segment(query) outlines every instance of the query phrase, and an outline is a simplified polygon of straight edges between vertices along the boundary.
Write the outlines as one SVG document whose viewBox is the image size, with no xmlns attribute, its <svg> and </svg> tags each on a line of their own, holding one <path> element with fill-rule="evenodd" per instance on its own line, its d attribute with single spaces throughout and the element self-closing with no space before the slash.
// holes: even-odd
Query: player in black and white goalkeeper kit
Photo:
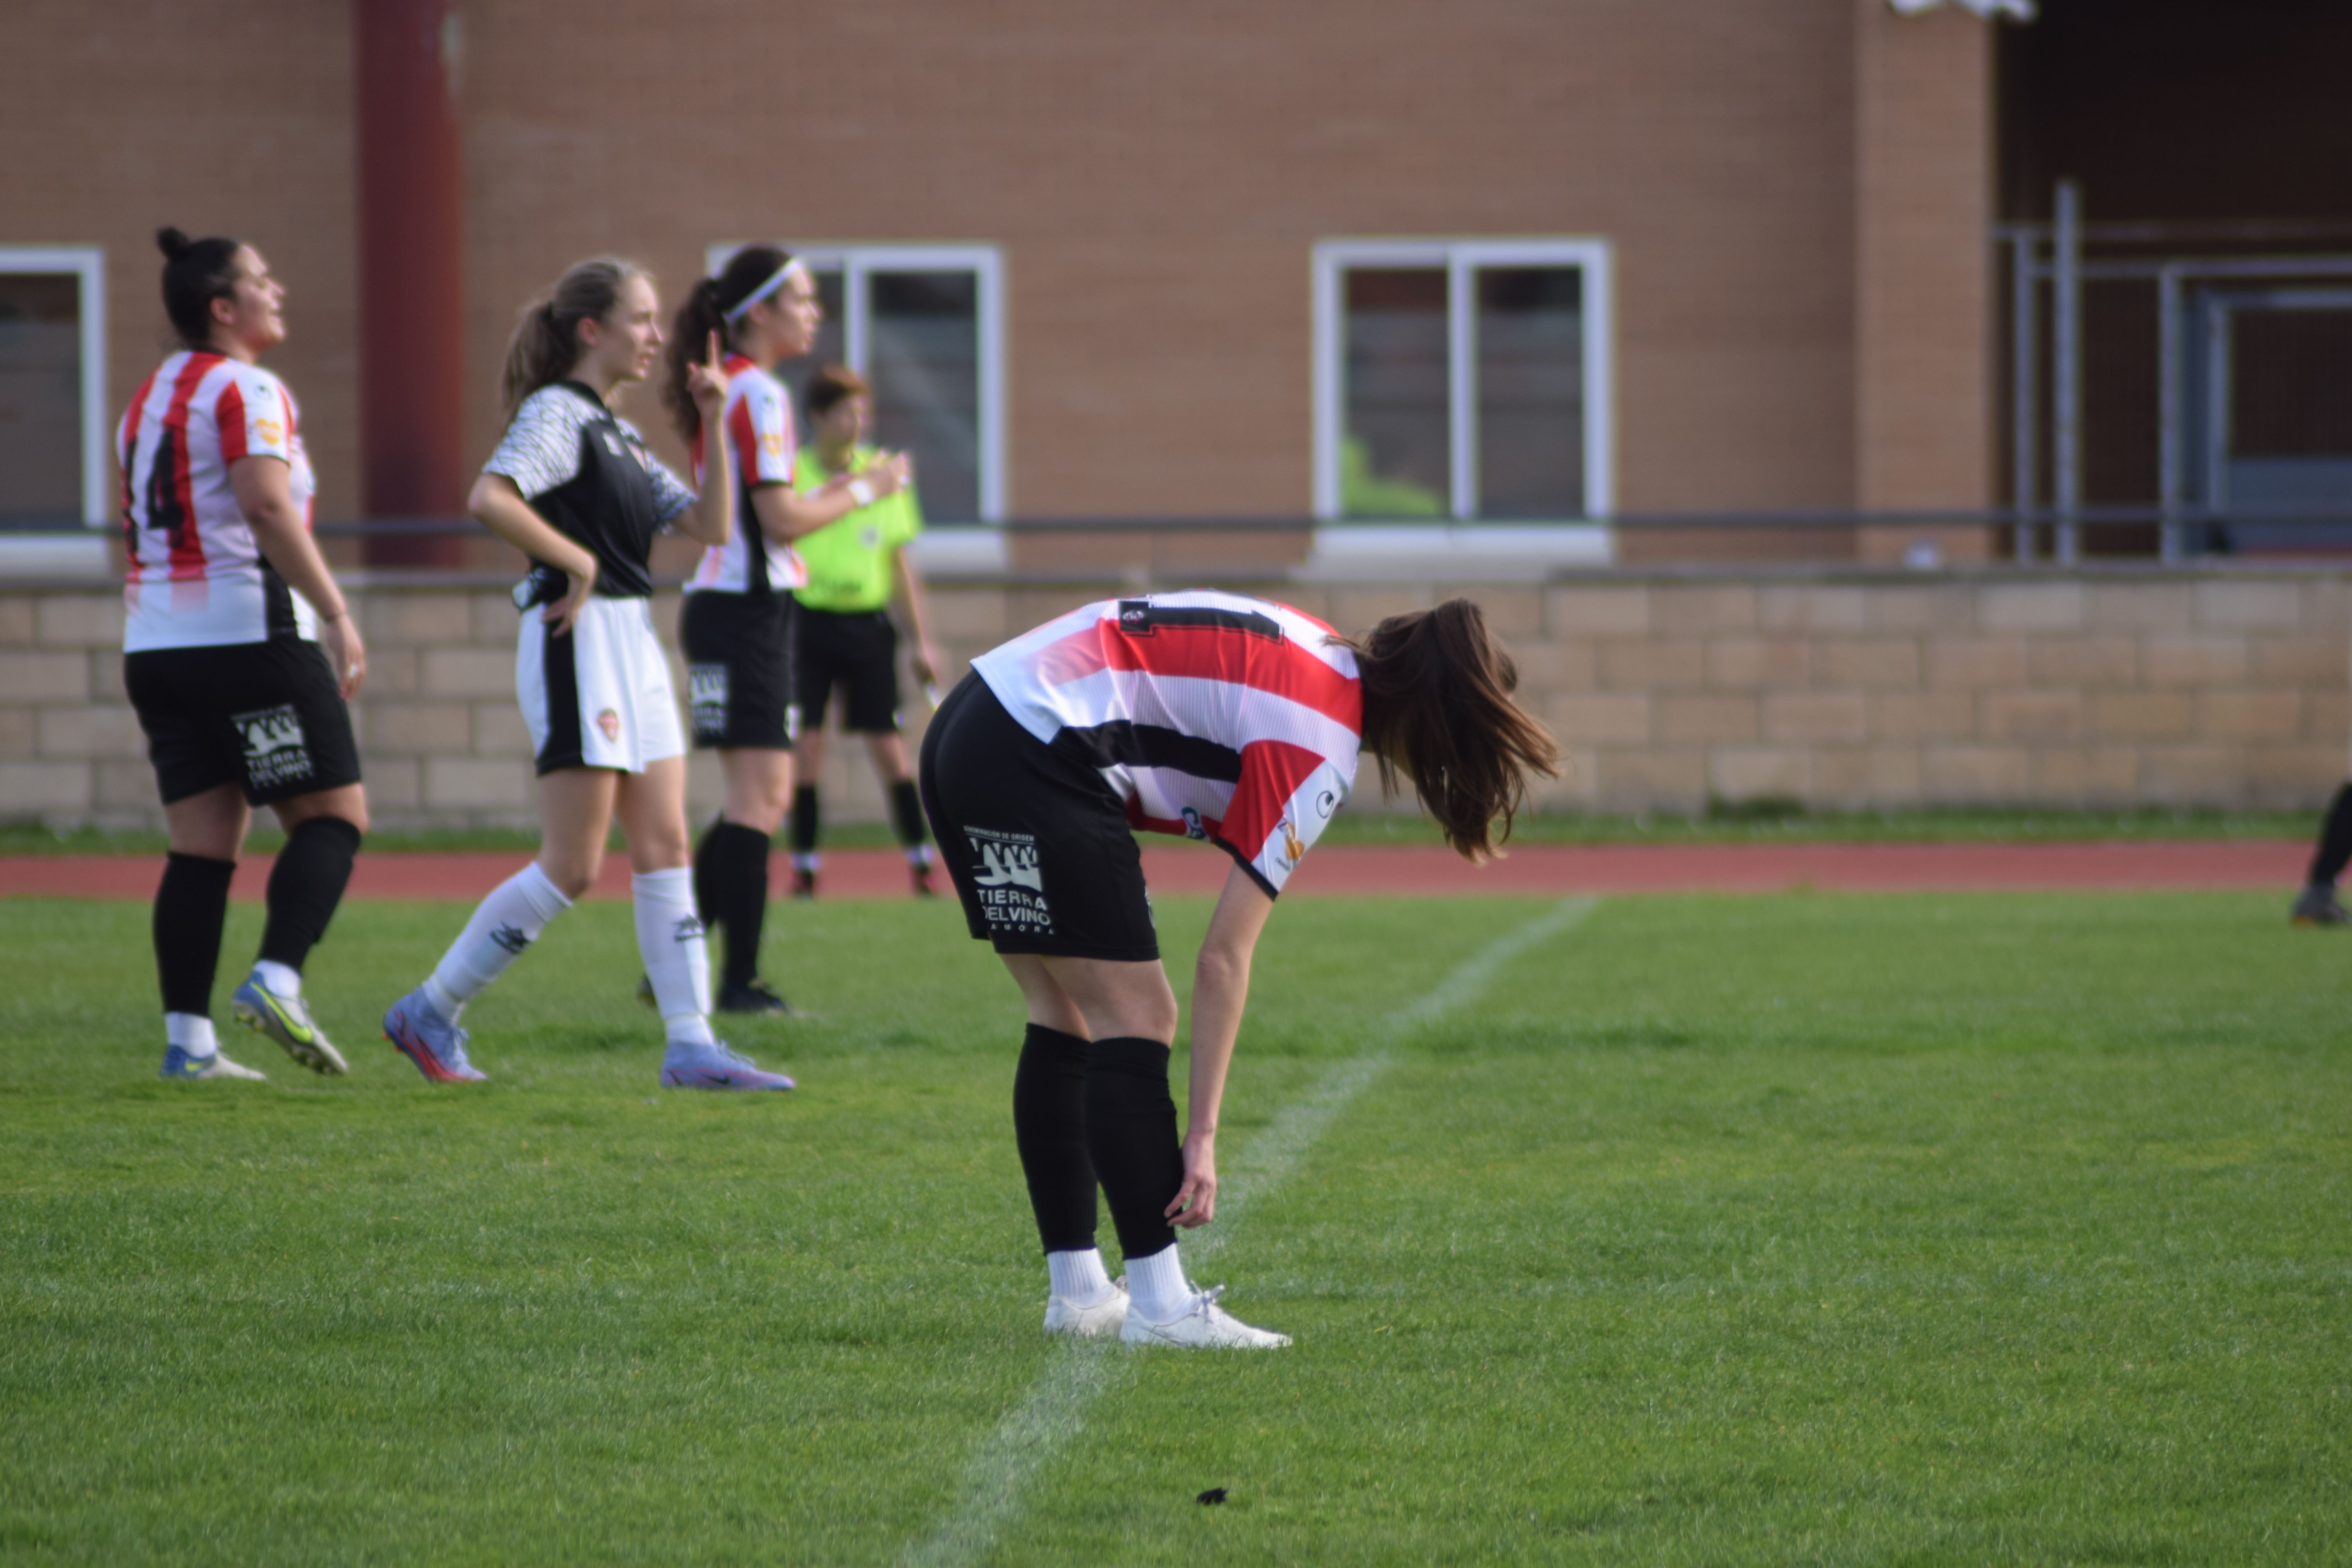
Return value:
<svg viewBox="0 0 2352 1568">
<path fill-rule="evenodd" d="M 509 348 L 504 380 L 511 423 L 468 500 L 471 512 L 534 563 L 517 596 L 523 610 L 517 660 L 518 695 L 536 748 L 543 831 L 539 858 L 491 893 L 426 981 L 386 1012 L 383 1032 L 433 1081 L 478 1081 L 458 1021 L 464 1006 L 493 982 L 598 875 L 610 826 L 617 815 L 628 842 L 638 944 L 668 1041 L 660 1082 L 671 1088 L 791 1089 L 791 1079 L 761 1070 L 713 1037 L 703 927 L 693 895 L 685 814 L 685 739 L 667 663 L 652 626 L 648 559 L 655 534 L 669 526 L 709 546 L 725 542 L 730 531 L 734 487 L 724 443 L 713 445 L 699 498 L 650 455 L 636 430 L 614 414 L 610 400 L 624 384 L 646 378 L 665 340 L 651 278 L 632 265 L 606 258 L 577 264 L 521 320 Z M 704 418 L 716 417 L 727 393 L 715 339 L 691 383 Z"/>
<path fill-rule="evenodd" d="M 165 1016 L 164 1078 L 261 1079 L 219 1052 L 209 1012 L 230 884 L 254 805 L 271 805 L 289 836 L 269 878 L 268 921 L 255 970 L 232 998 L 234 1016 L 320 1073 L 342 1073 L 346 1066 L 301 999 L 300 969 L 340 902 L 369 819 L 346 701 L 364 679 L 364 652 L 352 616 L 309 531 L 314 482 L 291 394 L 257 360 L 284 340 L 282 290 L 257 253 L 228 237 L 194 241 L 170 227 L 160 232 L 166 310 L 184 344 L 140 385 L 118 432 L 127 571 L 124 681 L 148 743 L 169 826 L 170 853 L 154 903 L 153 937 Z"/>
</svg>

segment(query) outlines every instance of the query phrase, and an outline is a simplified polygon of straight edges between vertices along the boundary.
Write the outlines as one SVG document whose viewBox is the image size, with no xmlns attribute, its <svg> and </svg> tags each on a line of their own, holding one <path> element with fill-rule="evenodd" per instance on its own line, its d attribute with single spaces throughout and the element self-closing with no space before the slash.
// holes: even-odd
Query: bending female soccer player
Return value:
<svg viewBox="0 0 2352 1568">
<path fill-rule="evenodd" d="M 719 1011 L 768 1015 L 791 1011 L 782 998 L 758 980 L 757 966 L 768 895 L 770 843 L 793 792 L 797 712 L 793 687 L 793 592 L 810 578 L 792 542 L 899 489 L 906 478 L 905 460 L 887 456 L 872 471 L 803 494 L 794 492 L 796 442 L 789 395 L 765 367 L 808 353 L 823 313 L 807 268 L 773 246 L 747 246 L 715 277 L 698 280 L 676 317 L 664 396 L 696 456 L 698 483 L 709 489 L 705 446 L 730 446 L 740 485 L 737 528 L 725 542 L 708 549 L 686 592 L 679 633 L 688 668 L 694 744 L 719 752 L 726 801 L 695 855 L 695 892 L 705 919 L 725 931 Z M 715 425 L 726 439 L 712 444 L 692 386 L 697 349 L 714 335 L 728 345 L 726 403 Z"/>
<path fill-rule="evenodd" d="M 1357 641 L 1292 608 L 1229 594 L 1197 590 L 1089 605 L 983 655 L 941 706 L 924 738 L 920 773 L 924 803 L 974 938 L 991 941 L 1027 1002 L 1028 1026 L 1013 1086 L 1015 1136 L 1050 1273 L 1045 1331 L 1184 1346 L 1272 1348 L 1290 1340 L 1237 1321 L 1186 1280 L 1175 1233 L 1215 1217 L 1215 1139 L 1224 1079 L 1245 1002 L 1252 952 L 1276 894 L 1354 784 L 1360 750 L 1375 757 L 1385 791 L 1404 773 L 1451 846 L 1474 861 L 1493 853 L 1498 816 L 1506 837 L 1530 774 L 1557 773 L 1556 744 L 1511 699 L 1517 670 L 1465 599 L 1386 619 Z M 1132 827 L 1209 839 L 1234 858 L 1198 957 L 1192 1001 L 1188 1127 L 1180 1142 L 1166 1075 L 1179 1013 L 1160 954 Z M 1126 1263 L 1125 1289 L 1110 1280 L 1095 1244 L 1097 1184 L 1108 1199 Z"/>
<path fill-rule="evenodd" d="M 664 340 L 653 281 L 634 265 L 608 258 L 578 263 L 521 319 L 509 345 L 504 377 L 510 424 L 467 502 L 475 517 L 530 558 L 533 569 L 516 595 L 523 608 L 517 662 L 518 696 L 535 746 L 543 834 L 540 857 L 488 897 L 431 975 L 384 1015 L 383 1032 L 433 1081 L 473 1081 L 486 1076 L 468 1062 L 459 1016 L 594 879 L 616 815 L 628 840 L 638 946 L 662 1016 L 668 1045 L 659 1080 L 667 1087 L 790 1089 L 790 1079 L 761 1071 L 712 1037 L 704 934 L 692 893 L 685 815 L 686 747 L 666 660 L 653 628 L 648 557 L 655 534 L 668 525 L 709 546 L 729 537 L 734 489 L 724 443 L 714 444 L 699 498 L 650 455 L 636 430 L 613 412 L 613 395 L 649 373 Z M 705 418 L 715 417 L 727 394 L 715 339 L 691 381 Z"/>
<path fill-rule="evenodd" d="M 209 1013 L 231 879 L 254 805 L 270 805 L 289 835 L 268 883 L 268 920 L 255 969 L 233 996 L 234 1016 L 317 1072 L 340 1075 L 347 1066 L 303 1003 L 299 972 L 341 899 L 369 819 L 347 701 L 365 678 L 364 650 L 352 616 L 309 531 L 314 480 L 291 394 L 257 359 L 284 341 L 283 290 L 253 247 L 222 237 L 192 241 L 175 227 L 160 230 L 165 309 L 183 344 L 138 389 L 117 435 L 127 555 L 124 683 L 148 742 L 168 823 L 171 850 L 154 903 L 153 935 L 165 1012 L 164 1078 L 261 1079 L 219 1052 Z"/>
</svg>

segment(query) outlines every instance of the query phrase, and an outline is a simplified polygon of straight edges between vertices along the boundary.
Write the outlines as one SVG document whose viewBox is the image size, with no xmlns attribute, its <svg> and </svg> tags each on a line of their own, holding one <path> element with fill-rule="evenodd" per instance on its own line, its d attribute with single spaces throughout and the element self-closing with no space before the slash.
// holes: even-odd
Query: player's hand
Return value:
<svg viewBox="0 0 2352 1568">
<path fill-rule="evenodd" d="M 1177 1195 L 1163 1213 L 1172 1226 L 1189 1228 L 1204 1225 L 1213 1221 L 1217 1184 L 1213 1153 L 1213 1136 L 1202 1137 L 1188 1134 L 1181 1146 L 1183 1182 Z"/>
<path fill-rule="evenodd" d="M 555 635 L 567 636 L 572 633 L 591 597 L 598 574 L 598 565 L 593 556 L 583 553 L 584 566 L 578 570 L 567 569 L 568 591 L 564 598 L 548 606 L 542 616 L 543 621 L 554 629 Z"/>
<path fill-rule="evenodd" d="M 919 683 L 928 686 L 938 682 L 940 661 L 936 649 L 927 643 L 919 646 L 912 657 L 912 667 Z"/>
<path fill-rule="evenodd" d="M 690 366 L 688 373 L 688 389 L 705 427 L 715 426 L 723 412 L 729 387 L 729 379 L 723 364 L 719 334 L 715 331 L 708 336 L 706 362 Z"/>
<path fill-rule="evenodd" d="M 912 487 L 912 468 L 910 457 L 902 452 L 883 453 L 859 476 L 866 479 L 874 486 L 877 498 L 892 495 Z"/>
<path fill-rule="evenodd" d="M 347 702 L 356 694 L 366 677 L 366 652 L 354 618 L 347 609 L 332 619 L 320 622 L 320 645 L 335 675 L 341 695 Z"/>
</svg>

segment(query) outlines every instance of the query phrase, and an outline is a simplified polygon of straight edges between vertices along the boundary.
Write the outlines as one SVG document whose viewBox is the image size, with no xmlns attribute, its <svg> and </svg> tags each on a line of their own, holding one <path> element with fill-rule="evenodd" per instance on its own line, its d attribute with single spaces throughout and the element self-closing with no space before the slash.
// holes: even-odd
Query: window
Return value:
<svg viewBox="0 0 2352 1568">
<path fill-rule="evenodd" d="M 102 252 L 93 248 L 0 247 L 0 531 L 49 531 L 103 525 L 109 517 Z"/>
<path fill-rule="evenodd" d="M 797 413 L 808 376 L 826 363 L 845 363 L 866 377 L 875 390 L 875 444 L 913 454 L 924 512 L 931 522 L 997 521 L 1005 514 L 1003 266 L 1000 252 L 989 247 L 787 246 L 814 275 L 826 319 L 811 354 L 776 369 L 793 392 Z M 711 247 L 708 262 L 714 272 L 734 253 L 733 246 Z"/>
<path fill-rule="evenodd" d="M 1315 248 L 1315 512 L 1324 520 L 1564 521 L 1603 517 L 1613 508 L 1610 390 L 1610 249 L 1605 240 L 1532 241 L 1331 241 Z"/>
</svg>

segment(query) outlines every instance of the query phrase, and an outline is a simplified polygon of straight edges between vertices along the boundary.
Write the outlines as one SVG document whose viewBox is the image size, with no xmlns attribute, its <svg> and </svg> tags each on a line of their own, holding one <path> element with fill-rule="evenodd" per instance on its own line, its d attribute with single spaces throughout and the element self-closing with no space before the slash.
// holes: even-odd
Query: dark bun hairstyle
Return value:
<svg viewBox="0 0 2352 1568">
<path fill-rule="evenodd" d="M 667 373 L 661 394 L 680 433 L 690 442 L 699 435 L 700 416 L 690 391 L 690 369 L 704 360 L 709 333 L 718 332 L 723 348 L 734 347 L 734 332 L 727 315 L 783 269 L 793 259 L 788 252 L 770 245 L 751 245 L 739 249 L 717 276 L 699 279 L 676 311 L 667 351 Z"/>
<path fill-rule="evenodd" d="M 235 258 L 241 246 L 236 239 L 216 237 L 193 240 L 179 228 L 168 226 L 156 231 L 157 245 L 167 260 L 163 272 L 163 299 L 173 329 L 186 347 L 199 351 L 209 349 L 214 323 L 210 307 L 213 300 L 232 296 L 236 283 Z"/>
</svg>

